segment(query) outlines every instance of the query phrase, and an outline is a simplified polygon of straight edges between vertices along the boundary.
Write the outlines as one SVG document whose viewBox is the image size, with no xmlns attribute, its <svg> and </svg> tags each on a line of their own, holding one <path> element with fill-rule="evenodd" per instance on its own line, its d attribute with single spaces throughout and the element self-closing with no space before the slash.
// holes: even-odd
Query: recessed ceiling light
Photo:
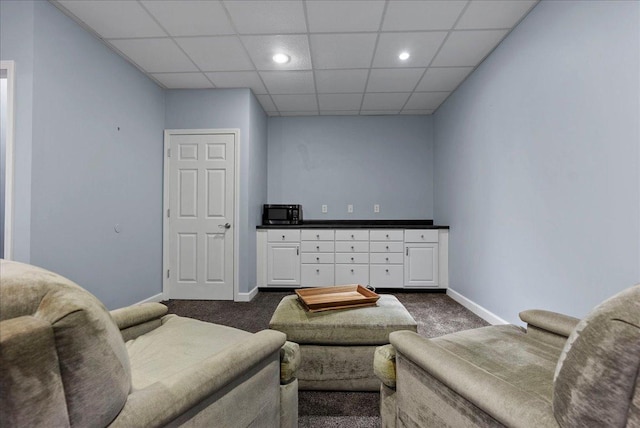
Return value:
<svg viewBox="0 0 640 428">
<path fill-rule="evenodd" d="M 272 57 L 273 61 L 279 64 L 284 64 L 288 62 L 289 62 L 290 58 L 288 55 L 281 53 L 277 53 L 279 54 L 276 54 Z"/>
<path fill-rule="evenodd" d="M 407 60 L 410 56 L 411 55 L 407 52 L 405 51 L 399 54 L 399 59 L 405 61 L 403 60 Z"/>
</svg>

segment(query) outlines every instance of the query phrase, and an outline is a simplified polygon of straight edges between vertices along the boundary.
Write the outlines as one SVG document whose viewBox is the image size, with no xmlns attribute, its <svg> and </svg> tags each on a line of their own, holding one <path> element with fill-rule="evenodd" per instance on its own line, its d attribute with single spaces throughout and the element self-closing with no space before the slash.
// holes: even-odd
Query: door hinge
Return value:
<svg viewBox="0 0 640 428">
<path fill-rule="evenodd" d="M 167 157 L 170 157 L 171 153 L 171 149 L 169 149 L 171 148 L 167 149 Z"/>
<path fill-rule="evenodd" d="M 171 270 L 167 269 L 167 278 L 170 278 L 170 271 Z"/>
<path fill-rule="evenodd" d="M 167 209 L 167 217 L 170 217 L 170 209 Z"/>
</svg>

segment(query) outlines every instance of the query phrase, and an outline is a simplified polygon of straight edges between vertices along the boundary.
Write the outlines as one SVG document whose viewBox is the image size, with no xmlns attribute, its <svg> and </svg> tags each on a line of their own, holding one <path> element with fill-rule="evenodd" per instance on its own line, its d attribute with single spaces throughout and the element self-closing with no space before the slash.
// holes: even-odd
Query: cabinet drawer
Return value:
<svg viewBox="0 0 640 428">
<path fill-rule="evenodd" d="M 335 230 L 335 240 L 354 241 L 365 241 L 369 240 L 369 230 L 358 229 L 354 230 Z"/>
<path fill-rule="evenodd" d="M 368 264 L 362 264 L 358 265 L 339 265 L 335 266 L 335 281 L 336 285 L 357 284 L 365 286 L 369 284 L 369 268 Z"/>
<path fill-rule="evenodd" d="M 334 264 L 334 253 L 301 253 L 301 262 L 304 263 L 310 264 L 314 263 L 319 264 Z"/>
<path fill-rule="evenodd" d="M 370 253 L 370 264 L 403 264 L 404 260 L 404 257 L 402 253 Z"/>
<path fill-rule="evenodd" d="M 373 253 L 396 253 L 394 252 L 403 253 L 403 242 L 370 242 L 370 252 Z"/>
<path fill-rule="evenodd" d="M 402 241 L 404 236 L 403 231 L 395 229 L 393 230 L 370 230 L 370 241 Z"/>
<path fill-rule="evenodd" d="M 301 248 L 302 252 L 316 253 L 321 252 L 327 252 L 334 253 L 334 241 L 303 241 L 301 244 Z"/>
<path fill-rule="evenodd" d="M 335 259 L 335 263 L 340 264 L 369 264 L 369 253 L 336 253 Z"/>
<path fill-rule="evenodd" d="M 314 229 L 315 230 L 302 229 L 301 232 L 301 239 L 309 241 L 330 241 L 334 240 L 334 230 Z"/>
<path fill-rule="evenodd" d="M 300 230 L 298 229 L 293 230 L 287 229 L 269 229 L 267 232 L 267 237 L 269 242 L 296 242 L 300 241 Z"/>
<path fill-rule="evenodd" d="M 414 230 L 405 230 L 405 242 L 414 242 L 421 243 L 419 242 L 438 243 L 438 229 L 416 229 Z"/>
<path fill-rule="evenodd" d="M 330 286 L 334 286 L 334 265 L 330 264 L 301 264 L 301 285 L 305 287 Z"/>
<path fill-rule="evenodd" d="M 370 285 L 377 288 L 402 288 L 404 283 L 403 278 L 403 265 L 370 265 Z"/>
<path fill-rule="evenodd" d="M 340 241 L 336 241 L 335 246 L 336 252 L 354 253 L 355 252 L 369 252 L 369 241 L 356 241 L 350 242 Z"/>
</svg>

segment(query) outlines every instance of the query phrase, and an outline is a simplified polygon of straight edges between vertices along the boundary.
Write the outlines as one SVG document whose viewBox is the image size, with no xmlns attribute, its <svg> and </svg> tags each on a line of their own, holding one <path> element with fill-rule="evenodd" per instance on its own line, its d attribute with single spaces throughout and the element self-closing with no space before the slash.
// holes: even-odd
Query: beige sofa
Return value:
<svg viewBox="0 0 640 428">
<path fill-rule="evenodd" d="M 29 427 L 62 427 L 66 426 L 123 427 L 189 426 L 198 427 L 293 427 L 297 426 L 297 380 L 294 376 L 300 359 L 297 345 L 286 341 L 285 334 L 267 330 L 253 334 L 232 328 L 166 314 L 168 308 L 157 303 L 125 308 L 109 313 L 95 297 L 67 279 L 45 270 L 14 262 L 0 261 L 0 419 L 2 426 Z"/>
<path fill-rule="evenodd" d="M 374 358 L 374 369 L 381 381 L 381 414 L 383 427 L 609 427 L 640 427 L 640 284 L 609 299 L 598 306 L 582 321 L 556 313 L 534 310 L 522 312 L 519 317 L 528 324 L 526 329 L 511 325 L 492 326 L 455 333 L 429 340 L 410 332 L 395 332 L 390 335 L 391 344 L 377 349 Z"/>
</svg>

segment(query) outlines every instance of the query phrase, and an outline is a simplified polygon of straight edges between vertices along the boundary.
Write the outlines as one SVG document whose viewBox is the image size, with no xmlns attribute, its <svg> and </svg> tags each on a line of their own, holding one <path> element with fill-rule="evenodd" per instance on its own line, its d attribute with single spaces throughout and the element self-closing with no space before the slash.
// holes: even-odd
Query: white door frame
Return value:
<svg viewBox="0 0 640 428">
<path fill-rule="evenodd" d="M 162 273 L 163 293 L 163 300 L 168 300 L 169 296 L 168 291 L 168 283 L 167 272 L 170 266 L 169 253 L 169 223 L 167 215 L 170 203 L 169 172 L 170 163 L 172 158 L 168 155 L 170 144 L 170 136 L 175 135 L 208 134 L 235 134 L 235 145 L 234 198 L 234 227 L 230 228 L 233 232 L 234 256 L 233 280 L 234 301 L 239 301 L 239 286 L 238 282 L 239 274 L 239 216 L 240 212 L 239 205 L 240 138 L 240 129 L 168 129 L 164 131 L 164 147 L 163 157 L 164 161 L 163 182 L 163 265 Z"/>
<path fill-rule="evenodd" d="M 0 70 L 6 71 L 7 76 L 7 115 L 6 136 L 5 159 L 5 202 L 4 225 L 4 258 L 10 261 L 13 257 L 13 225 L 14 203 L 14 154 L 15 98 L 15 61 L 0 61 Z"/>
</svg>

